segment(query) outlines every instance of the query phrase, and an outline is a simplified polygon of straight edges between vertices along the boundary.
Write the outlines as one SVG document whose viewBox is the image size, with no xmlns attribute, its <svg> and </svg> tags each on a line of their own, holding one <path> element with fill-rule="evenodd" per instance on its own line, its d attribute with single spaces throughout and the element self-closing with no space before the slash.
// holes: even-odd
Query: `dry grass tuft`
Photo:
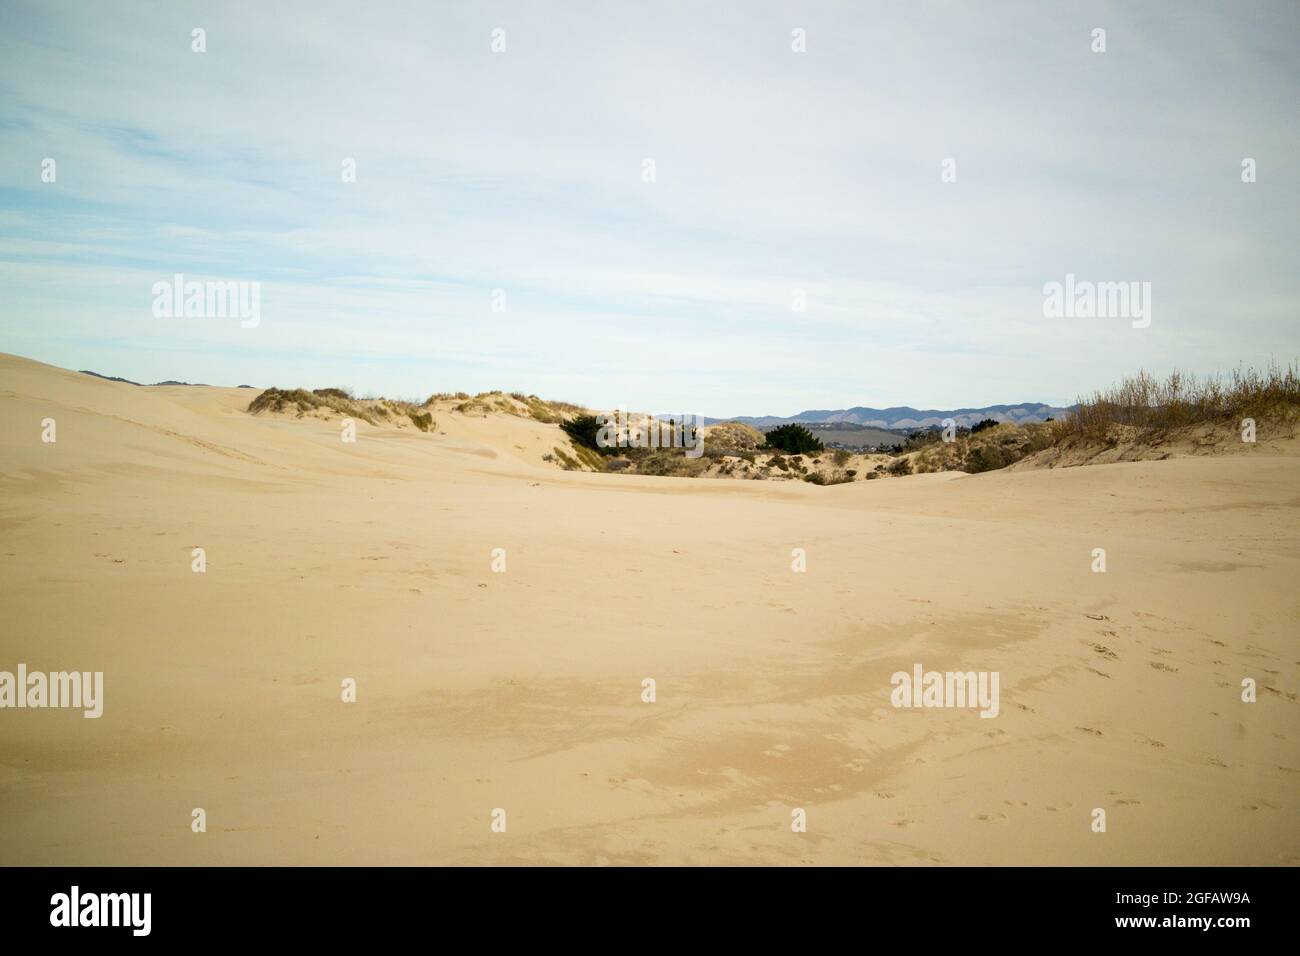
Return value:
<svg viewBox="0 0 1300 956">
<path fill-rule="evenodd" d="M 1237 368 L 1225 378 L 1218 376 L 1200 378 L 1175 371 L 1162 381 L 1143 371 L 1122 380 L 1108 389 L 1080 398 L 1078 405 L 1061 424 L 1057 437 L 1077 436 L 1089 441 L 1112 442 L 1115 425 L 1139 428 L 1144 437 L 1173 429 L 1207 422 L 1235 420 L 1244 417 L 1266 417 L 1300 408 L 1300 378 L 1295 367 L 1272 364 L 1264 371 Z"/>
<path fill-rule="evenodd" d="M 300 416 L 311 410 L 325 408 L 348 417 L 357 418 L 373 425 L 377 422 L 369 410 L 358 404 L 339 389 L 322 389 L 312 392 L 303 389 L 283 390 L 273 387 L 267 389 L 253 399 L 248 408 L 249 413 L 257 414 L 263 411 L 281 412 L 287 410 L 296 410 Z"/>
</svg>

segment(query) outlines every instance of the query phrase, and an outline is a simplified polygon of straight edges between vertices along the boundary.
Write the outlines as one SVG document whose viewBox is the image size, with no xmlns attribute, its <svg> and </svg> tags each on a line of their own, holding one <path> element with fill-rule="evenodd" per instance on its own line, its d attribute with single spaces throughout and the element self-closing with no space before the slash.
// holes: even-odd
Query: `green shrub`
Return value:
<svg viewBox="0 0 1300 956">
<path fill-rule="evenodd" d="M 1000 469 L 1018 460 L 1018 456 L 999 446 L 992 444 L 985 444 L 971 447 L 967 455 L 964 470 L 973 474 Z"/>
<path fill-rule="evenodd" d="M 766 434 L 766 446 L 792 454 L 804 454 L 822 451 L 824 447 L 821 441 L 814 436 L 810 430 L 801 425 L 791 423 L 774 428 Z"/>
<path fill-rule="evenodd" d="M 598 436 L 602 426 L 601 420 L 594 415 L 581 415 L 560 423 L 560 427 L 578 445 L 598 452 L 602 454 L 613 454 L 616 449 L 602 448 L 598 443 Z"/>
<path fill-rule="evenodd" d="M 421 432 L 426 432 L 430 431 L 434 424 L 431 413 L 418 413 L 411 410 L 408 415 L 410 419 Z"/>
</svg>

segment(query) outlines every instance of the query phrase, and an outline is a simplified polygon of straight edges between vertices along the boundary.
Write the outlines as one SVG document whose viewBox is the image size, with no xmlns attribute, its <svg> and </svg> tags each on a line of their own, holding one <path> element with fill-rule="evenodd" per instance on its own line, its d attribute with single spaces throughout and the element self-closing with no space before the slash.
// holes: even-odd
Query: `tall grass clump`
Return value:
<svg viewBox="0 0 1300 956">
<path fill-rule="evenodd" d="M 1062 438 L 1073 435 L 1087 439 L 1106 440 L 1111 437 L 1112 425 L 1129 426 L 1148 432 L 1158 432 L 1208 422 L 1283 414 L 1300 408 L 1300 375 L 1292 363 L 1284 367 L 1274 363 L 1264 370 L 1236 368 L 1226 376 L 1197 377 L 1176 370 L 1162 380 L 1142 370 L 1108 388 L 1080 398 L 1077 407 L 1057 426 Z"/>
</svg>

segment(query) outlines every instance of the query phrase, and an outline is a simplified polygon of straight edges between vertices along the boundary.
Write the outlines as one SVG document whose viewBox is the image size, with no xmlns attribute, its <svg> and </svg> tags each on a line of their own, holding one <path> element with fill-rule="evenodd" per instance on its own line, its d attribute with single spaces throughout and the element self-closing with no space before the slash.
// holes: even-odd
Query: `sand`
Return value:
<svg viewBox="0 0 1300 956">
<path fill-rule="evenodd" d="M 0 709 L 0 861 L 10 864 L 1295 864 L 1300 861 L 1300 705 L 1297 701 L 1300 461 L 1293 449 L 978 475 L 926 475 L 836 486 L 568 473 L 542 461 L 560 432 L 523 418 L 438 415 L 437 433 L 359 426 L 356 444 L 341 443 L 337 422 L 245 413 L 256 390 L 126 386 L 4 355 L 0 360 L 0 669 L 104 671 L 104 716 L 55 709 Z M 986 720 L 969 708 L 893 708 L 890 675 L 920 663 L 927 669 L 999 672 L 1000 715 Z M 57 442 L 39 440 L 45 417 L 57 420 Z M 1093 548 L 1106 549 L 1107 573 L 1092 572 Z M 1258 682 L 1257 702 L 1241 701 L 1245 677 Z M 206 549 L 206 572 L 191 571 L 193 548 Z M 794 548 L 805 549 L 807 572 L 791 571 Z M 806 811 L 807 832 L 791 832 L 794 809 Z M 356 680 L 356 703 L 341 700 L 344 679 Z M 193 809 L 206 811 L 206 832 L 192 832 Z M 506 572 L 492 572 L 495 548 L 505 549 Z M 641 700 L 644 679 L 655 680 L 655 702 Z M 505 810 L 506 832 L 493 832 L 494 809 Z M 1096 808 L 1106 811 L 1106 832 L 1092 830 Z"/>
</svg>

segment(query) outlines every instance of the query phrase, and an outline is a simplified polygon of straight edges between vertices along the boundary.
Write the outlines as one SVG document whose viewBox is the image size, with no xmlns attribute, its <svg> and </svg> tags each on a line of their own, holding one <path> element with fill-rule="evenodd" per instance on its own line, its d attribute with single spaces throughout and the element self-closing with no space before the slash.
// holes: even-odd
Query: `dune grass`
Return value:
<svg viewBox="0 0 1300 956">
<path fill-rule="evenodd" d="M 248 406 L 248 412 L 255 414 L 265 411 L 279 412 L 291 409 L 298 411 L 300 415 L 313 409 L 326 408 L 346 416 L 360 419 L 370 424 L 376 424 L 375 416 L 366 408 L 358 404 L 343 389 L 323 389 L 312 391 L 302 389 L 282 390 L 272 386 L 256 396 Z"/>
<path fill-rule="evenodd" d="M 1078 404 L 1057 427 L 1060 437 L 1071 435 L 1102 441 L 1108 440 L 1114 425 L 1132 426 L 1150 433 L 1209 422 L 1235 420 L 1244 417 L 1265 417 L 1300 409 L 1300 378 L 1294 365 L 1280 366 L 1275 363 L 1263 370 L 1237 368 L 1226 376 L 1199 377 L 1175 371 L 1162 381 L 1144 371 L 1123 379 L 1111 387 L 1080 398 Z"/>
</svg>

